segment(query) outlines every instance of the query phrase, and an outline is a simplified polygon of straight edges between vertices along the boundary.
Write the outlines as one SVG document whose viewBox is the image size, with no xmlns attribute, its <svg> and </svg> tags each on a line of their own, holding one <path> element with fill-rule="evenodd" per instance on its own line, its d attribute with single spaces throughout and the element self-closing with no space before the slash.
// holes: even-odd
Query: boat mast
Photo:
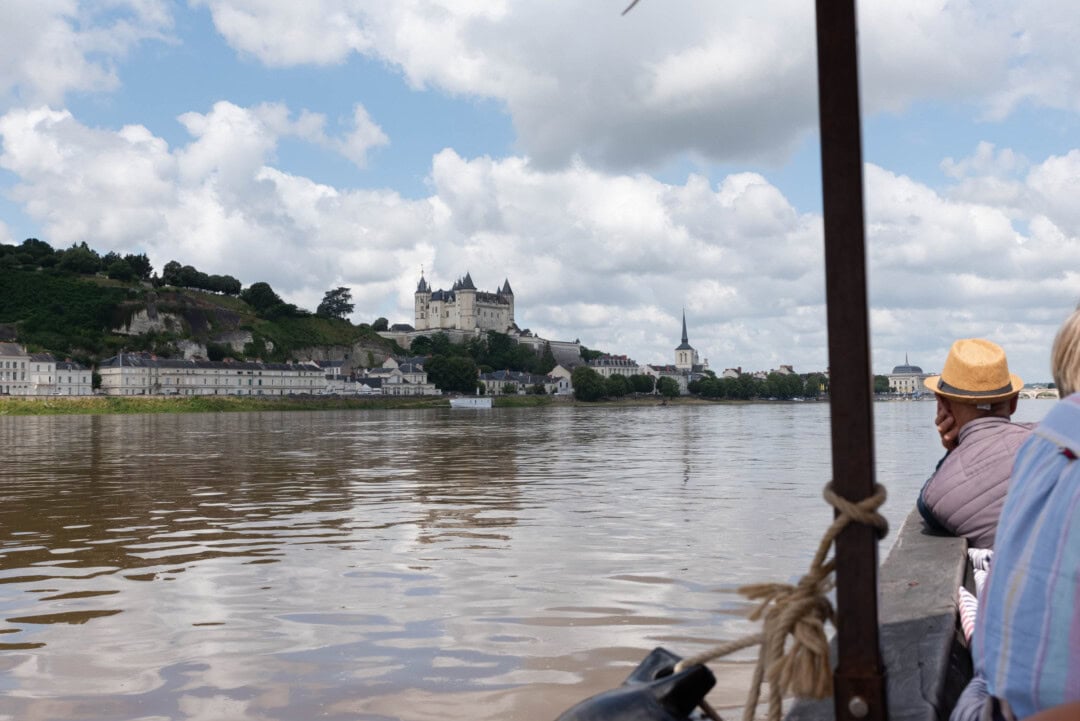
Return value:
<svg viewBox="0 0 1080 721">
<path fill-rule="evenodd" d="M 854 503 L 873 495 L 875 485 L 871 375 L 866 281 L 860 117 L 858 83 L 855 0 L 816 0 L 819 118 L 821 142 L 827 315 L 830 378 L 833 487 L 837 494 Z M 835 718 L 841 721 L 886 721 L 884 672 L 878 634 L 878 545 L 875 528 L 852 522 L 835 539 L 838 661 L 834 676 Z"/>
</svg>

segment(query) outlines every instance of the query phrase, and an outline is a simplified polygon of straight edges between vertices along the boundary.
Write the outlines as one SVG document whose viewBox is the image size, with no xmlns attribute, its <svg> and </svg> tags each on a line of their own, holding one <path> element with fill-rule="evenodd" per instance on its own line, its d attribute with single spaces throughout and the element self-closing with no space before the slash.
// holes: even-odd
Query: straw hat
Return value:
<svg viewBox="0 0 1080 721">
<path fill-rule="evenodd" d="M 1024 384 L 1020 377 L 1009 372 L 1005 353 L 1001 347 L 985 339 L 960 339 L 952 345 L 941 374 L 926 378 L 923 383 L 929 390 L 939 395 L 963 402 L 973 403 L 990 402 L 1007 399 L 1019 393 Z"/>
</svg>

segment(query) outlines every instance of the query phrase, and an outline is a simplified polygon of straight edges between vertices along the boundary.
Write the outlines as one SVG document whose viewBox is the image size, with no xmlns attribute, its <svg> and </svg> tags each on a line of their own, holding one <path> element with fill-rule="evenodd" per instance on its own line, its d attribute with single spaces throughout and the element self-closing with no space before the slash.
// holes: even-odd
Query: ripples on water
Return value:
<svg viewBox="0 0 1080 721">
<path fill-rule="evenodd" d="M 802 573 L 831 514 L 819 495 L 829 475 L 828 406 L 808 403 L 731 406 L 311 413 L 0 418 L 0 613 L 0 719 L 551 719 L 574 701 L 616 684 L 656 644 L 687 654 L 747 632 L 746 605 L 734 590 L 745 582 L 793 579 Z M 877 405 L 878 476 L 891 489 L 886 514 L 896 527 L 940 454 L 930 424 L 932 403 L 890 403 Z M 713 694 L 719 706 L 739 705 L 748 675 L 745 655 L 721 666 L 732 679 Z M 1025 400 L 1020 412 L 1036 420 L 1049 405 Z"/>
</svg>

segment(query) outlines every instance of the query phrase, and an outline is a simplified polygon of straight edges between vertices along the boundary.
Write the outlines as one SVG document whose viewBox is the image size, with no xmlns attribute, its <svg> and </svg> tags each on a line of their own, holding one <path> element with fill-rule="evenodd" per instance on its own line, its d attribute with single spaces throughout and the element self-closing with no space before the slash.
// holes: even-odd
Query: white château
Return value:
<svg viewBox="0 0 1080 721">
<path fill-rule="evenodd" d="M 464 277 L 457 280 L 450 290 L 433 290 L 422 274 L 415 293 L 415 311 L 414 326 L 416 331 L 435 330 L 493 331 L 505 333 L 515 328 L 514 311 L 514 294 L 507 279 L 495 293 L 477 291 L 468 271 Z"/>
</svg>

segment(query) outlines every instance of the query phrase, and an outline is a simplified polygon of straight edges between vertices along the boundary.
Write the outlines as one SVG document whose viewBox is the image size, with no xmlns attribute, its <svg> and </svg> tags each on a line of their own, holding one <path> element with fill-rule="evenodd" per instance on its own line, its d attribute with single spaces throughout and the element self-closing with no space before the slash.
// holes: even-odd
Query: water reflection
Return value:
<svg viewBox="0 0 1080 721">
<path fill-rule="evenodd" d="M 803 572 L 830 514 L 819 497 L 829 472 L 826 404 L 526 409 L 464 415 L 441 411 L 0 418 L 0 495 L 0 717 L 65 719 L 240 718 L 550 719 L 574 700 L 617 683 L 648 649 L 660 644 L 688 654 L 746 631 L 746 605 L 734 590 L 747 581 L 791 579 Z M 933 404 L 879 405 L 879 476 L 891 486 L 886 515 L 897 523 L 938 454 L 927 416 Z M 713 701 L 722 707 L 740 704 L 748 671 L 745 657 L 731 662 Z"/>
</svg>

